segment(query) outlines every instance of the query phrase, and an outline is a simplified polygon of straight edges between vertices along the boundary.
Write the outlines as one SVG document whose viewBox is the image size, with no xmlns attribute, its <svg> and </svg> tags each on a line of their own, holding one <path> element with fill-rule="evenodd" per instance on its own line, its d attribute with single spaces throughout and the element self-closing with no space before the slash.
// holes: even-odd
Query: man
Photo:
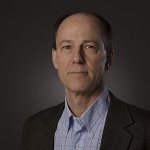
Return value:
<svg viewBox="0 0 150 150">
<path fill-rule="evenodd" d="M 21 150 L 76 150 L 74 149 L 83 150 L 150 150 L 150 113 L 146 111 L 118 100 L 112 93 L 108 91 L 105 85 L 105 76 L 106 72 L 110 67 L 112 65 L 114 53 L 112 46 L 112 33 L 111 28 L 107 21 L 101 16 L 88 13 L 79 12 L 63 17 L 56 23 L 54 32 L 52 56 L 54 66 L 58 71 L 58 75 L 64 86 L 66 95 L 65 102 L 42 111 L 29 118 L 24 125 L 22 139 Z"/>
</svg>

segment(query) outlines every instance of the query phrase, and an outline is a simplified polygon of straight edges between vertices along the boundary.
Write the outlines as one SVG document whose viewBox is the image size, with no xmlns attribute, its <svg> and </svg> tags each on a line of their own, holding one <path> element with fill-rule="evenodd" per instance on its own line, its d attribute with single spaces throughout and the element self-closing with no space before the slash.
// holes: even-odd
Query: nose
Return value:
<svg viewBox="0 0 150 150">
<path fill-rule="evenodd" d="M 82 64 L 84 64 L 85 63 L 84 52 L 82 48 L 81 48 L 74 50 L 72 57 L 72 59 L 73 63 Z"/>
</svg>

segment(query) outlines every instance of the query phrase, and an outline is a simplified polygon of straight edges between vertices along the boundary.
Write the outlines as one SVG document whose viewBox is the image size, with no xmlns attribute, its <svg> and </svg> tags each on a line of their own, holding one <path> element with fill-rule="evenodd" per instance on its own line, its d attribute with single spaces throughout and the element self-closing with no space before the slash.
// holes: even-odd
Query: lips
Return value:
<svg viewBox="0 0 150 150">
<path fill-rule="evenodd" d="M 87 72 L 83 71 L 71 71 L 73 72 L 69 72 L 69 74 L 75 74 L 80 75 L 87 74 Z"/>
</svg>

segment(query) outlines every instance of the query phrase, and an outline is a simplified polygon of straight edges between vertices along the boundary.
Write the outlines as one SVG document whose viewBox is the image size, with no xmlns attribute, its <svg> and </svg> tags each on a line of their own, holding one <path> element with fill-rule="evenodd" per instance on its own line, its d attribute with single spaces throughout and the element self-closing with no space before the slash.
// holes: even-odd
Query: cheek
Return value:
<svg viewBox="0 0 150 150">
<path fill-rule="evenodd" d="M 104 55 L 102 56 L 101 57 L 97 63 L 98 65 L 97 66 L 102 70 L 106 70 L 104 69 L 105 67 L 106 61 L 106 57 Z"/>
<path fill-rule="evenodd" d="M 91 66 L 97 70 L 102 69 L 104 69 L 106 61 L 105 57 L 100 57 L 93 59 L 93 62 L 91 59 L 90 63 L 91 61 Z"/>
<path fill-rule="evenodd" d="M 105 66 L 105 62 L 106 62 L 105 58 L 97 58 L 99 59 L 95 59 L 94 61 L 90 61 L 92 62 L 89 66 L 89 67 L 91 71 L 91 72 L 95 78 L 98 78 L 99 76 L 103 76 L 104 72 L 105 74 L 105 68 L 104 70 Z"/>
<path fill-rule="evenodd" d="M 67 72 L 68 60 L 64 57 L 59 57 L 58 55 L 58 73 L 60 77 L 63 77 Z"/>
<path fill-rule="evenodd" d="M 60 55 L 59 54 L 57 58 L 58 64 L 58 68 L 60 69 L 64 67 L 66 62 L 66 61 L 65 57 L 63 57 Z"/>
</svg>

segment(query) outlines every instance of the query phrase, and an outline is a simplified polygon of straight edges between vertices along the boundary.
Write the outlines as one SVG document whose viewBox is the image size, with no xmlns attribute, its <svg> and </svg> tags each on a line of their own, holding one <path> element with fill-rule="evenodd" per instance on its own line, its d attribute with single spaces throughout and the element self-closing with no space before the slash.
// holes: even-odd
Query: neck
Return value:
<svg viewBox="0 0 150 150">
<path fill-rule="evenodd" d="M 95 91 L 94 93 L 90 94 L 80 94 L 82 93 L 78 94 L 77 92 L 73 92 L 67 89 L 65 89 L 66 99 L 69 107 L 73 114 L 77 117 L 81 117 L 81 116 L 94 102 L 104 89 L 104 86 L 100 88 Z"/>
</svg>

